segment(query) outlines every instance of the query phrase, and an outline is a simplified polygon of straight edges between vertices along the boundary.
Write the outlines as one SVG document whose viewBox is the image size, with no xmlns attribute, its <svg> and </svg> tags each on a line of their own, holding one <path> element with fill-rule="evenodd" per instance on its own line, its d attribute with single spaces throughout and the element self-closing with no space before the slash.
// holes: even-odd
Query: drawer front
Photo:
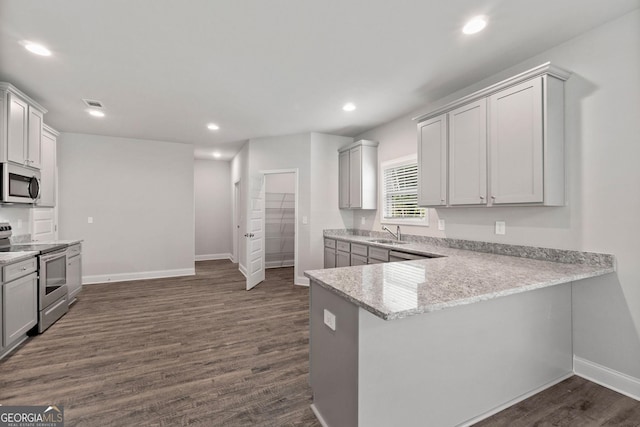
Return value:
<svg viewBox="0 0 640 427">
<path fill-rule="evenodd" d="M 354 254 L 361 255 L 365 257 L 368 255 L 368 247 L 365 245 L 358 244 L 352 243 L 351 246 L 351 253 Z"/>
<path fill-rule="evenodd" d="M 337 250 L 339 251 L 346 252 L 350 252 L 350 243 L 341 241 L 337 241 Z"/>
<path fill-rule="evenodd" d="M 71 246 L 67 249 L 67 257 L 69 257 L 69 258 L 80 254 L 81 252 L 81 246 L 80 244 L 76 244 Z"/>
<path fill-rule="evenodd" d="M 19 262 L 4 266 L 3 269 L 3 281 L 8 282 L 26 275 L 31 273 L 37 271 L 37 261 L 36 257 L 34 257 L 29 259 Z"/>
<path fill-rule="evenodd" d="M 389 251 L 390 250 L 373 247 L 369 247 L 369 258 L 385 262 L 389 262 Z"/>
</svg>

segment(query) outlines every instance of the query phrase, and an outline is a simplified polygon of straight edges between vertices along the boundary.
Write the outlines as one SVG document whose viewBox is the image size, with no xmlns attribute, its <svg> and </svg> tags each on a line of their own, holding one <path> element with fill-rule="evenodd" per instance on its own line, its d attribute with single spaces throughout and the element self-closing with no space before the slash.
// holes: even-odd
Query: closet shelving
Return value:
<svg viewBox="0 0 640 427">
<path fill-rule="evenodd" d="M 287 267 L 294 265 L 295 218 L 295 197 L 294 193 L 266 192 L 265 197 L 265 268 Z"/>
</svg>

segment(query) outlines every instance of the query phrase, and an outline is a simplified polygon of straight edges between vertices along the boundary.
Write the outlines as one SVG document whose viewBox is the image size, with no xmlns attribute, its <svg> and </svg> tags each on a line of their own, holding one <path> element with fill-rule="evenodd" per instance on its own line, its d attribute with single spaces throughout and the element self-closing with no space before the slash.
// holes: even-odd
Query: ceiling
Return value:
<svg viewBox="0 0 640 427">
<path fill-rule="evenodd" d="M 61 132 L 73 132 L 194 144 L 196 157 L 209 157 L 215 149 L 229 160 L 247 139 L 312 131 L 352 136 L 398 117 L 639 7 L 640 0 L 394 0 L 44 0 L 0 0 L 0 80 L 12 83 L 47 108 L 46 122 Z M 489 26 L 482 32 L 469 37 L 460 33 L 466 20 L 480 13 L 489 17 Z M 54 52 L 49 58 L 28 53 L 19 42 L 25 40 L 38 41 Z M 106 116 L 98 119 L 88 115 L 81 98 L 102 100 Z M 348 113 L 341 109 L 346 102 L 354 102 L 358 109 Z M 212 121 L 221 129 L 211 132 L 206 126 Z"/>
</svg>

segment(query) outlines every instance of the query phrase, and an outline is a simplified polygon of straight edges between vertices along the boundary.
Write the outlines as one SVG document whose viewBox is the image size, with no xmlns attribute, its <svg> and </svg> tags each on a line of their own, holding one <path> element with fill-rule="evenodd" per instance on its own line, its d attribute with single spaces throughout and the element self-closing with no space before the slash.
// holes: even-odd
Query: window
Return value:
<svg viewBox="0 0 640 427">
<path fill-rule="evenodd" d="M 382 212 L 381 223 L 392 224 L 403 224 L 428 225 L 428 220 L 427 209 L 419 207 L 417 203 L 418 193 L 418 178 L 417 159 L 415 155 L 390 161 L 381 164 L 381 170 Z"/>
</svg>

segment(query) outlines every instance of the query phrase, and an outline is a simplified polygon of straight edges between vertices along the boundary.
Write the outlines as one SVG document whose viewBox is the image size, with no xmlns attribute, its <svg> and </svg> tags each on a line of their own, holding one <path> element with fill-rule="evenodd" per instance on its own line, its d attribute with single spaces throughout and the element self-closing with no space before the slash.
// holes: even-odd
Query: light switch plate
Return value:
<svg viewBox="0 0 640 427">
<path fill-rule="evenodd" d="M 308 218 L 307 216 L 303 216 L 302 218 L 302 222 L 304 225 L 308 224 Z"/>
<path fill-rule="evenodd" d="M 93 223 L 93 217 L 88 217 L 88 223 L 91 224 Z"/>
<path fill-rule="evenodd" d="M 438 230 L 443 231 L 445 230 L 445 220 L 443 219 L 439 219 L 438 222 Z"/>
<path fill-rule="evenodd" d="M 328 327 L 334 331 L 336 330 L 336 318 L 334 314 L 326 309 L 324 309 L 324 322 Z"/>
<path fill-rule="evenodd" d="M 495 234 L 498 235 L 505 235 L 506 233 L 506 222 L 504 221 L 496 221 L 495 224 Z"/>
</svg>

